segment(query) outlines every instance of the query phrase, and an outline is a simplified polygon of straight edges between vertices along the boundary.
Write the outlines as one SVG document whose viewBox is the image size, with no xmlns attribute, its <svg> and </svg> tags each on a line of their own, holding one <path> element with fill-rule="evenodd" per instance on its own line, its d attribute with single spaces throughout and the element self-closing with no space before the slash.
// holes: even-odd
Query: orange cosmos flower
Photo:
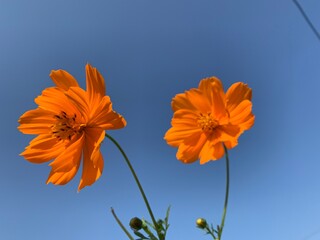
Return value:
<svg viewBox="0 0 320 240">
<path fill-rule="evenodd" d="M 223 88 L 221 81 L 217 77 L 212 77 L 201 80 L 197 89 L 194 88 L 184 93 L 178 94 L 172 99 L 172 108 L 175 113 L 171 122 L 172 126 L 165 134 L 165 139 L 168 144 L 174 147 L 178 147 L 177 158 L 185 163 L 191 163 L 200 158 L 200 165 L 212 160 L 216 160 L 220 158 L 224 155 L 224 150 L 223 143 L 229 149 L 237 145 L 239 136 L 246 130 L 252 127 L 254 123 L 254 116 L 251 111 L 252 107 L 251 99 L 252 95 L 252 90 L 245 84 L 240 82 L 233 84 L 225 94 Z"/>
<path fill-rule="evenodd" d="M 112 104 L 109 96 L 105 96 L 105 88 L 104 79 L 97 69 L 87 64 L 86 67 L 86 91 L 80 88 L 74 77 L 67 72 L 63 70 L 52 71 L 50 75 L 56 86 L 45 89 L 35 100 L 39 108 L 28 111 L 21 116 L 19 120 L 20 125 L 17 129 L 26 134 L 38 134 L 38 136 L 31 141 L 29 145 L 21 154 L 27 160 L 33 163 L 43 163 L 55 159 L 49 165 L 53 168 L 46 182 L 59 185 L 63 185 L 69 182 L 75 175 L 79 168 L 82 157 L 83 159 L 83 165 L 82 174 L 78 190 L 79 191 L 86 186 L 93 184 L 101 175 L 103 170 L 103 159 L 100 149 L 100 145 L 105 136 L 105 130 L 117 129 L 122 128 L 126 125 L 125 119 L 120 115 L 112 110 Z"/>
</svg>

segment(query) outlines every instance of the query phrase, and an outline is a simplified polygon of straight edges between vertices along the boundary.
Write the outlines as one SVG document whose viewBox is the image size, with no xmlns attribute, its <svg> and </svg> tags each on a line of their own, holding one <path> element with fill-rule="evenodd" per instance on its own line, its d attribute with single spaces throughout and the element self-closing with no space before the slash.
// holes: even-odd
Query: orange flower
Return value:
<svg viewBox="0 0 320 240">
<path fill-rule="evenodd" d="M 252 91 L 246 84 L 239 82 L 233 84 L 225 94 L 223 88 L 221 81 L 215 77 L 212 77 L 201 80 L 197 89 L 194 88 L 184 93 L 178 94 L 172 99 L 172 108 L 175 113 L 171 122 L 172 126 L 166 133 L 164 137 L 168 144 L 174 147 L 178 147 L 178 149 L 176 157 L 184 163 L 191 163 L 200 158 L 200 165 L 212 160 L 216 160 L 220 158 L 224 155 L 223 143 L 229 149 L 237 145 L 239 136 L 246 130 L 252 127 L 254 123 L 254 116 L 251 111 L 252 107 L 251 99 L 252 95 Z"/>
<path fill-rule="evenodd" d="M 86 81 L 87 91 L 80 88 L 74 77 L 67 72 L 63 70 L 52 71 L 50 75 L 56 86 L 45 89 L 35 100 L 39 108 L 28 111 L 21 116 L 19 120 L 20 125 L 18 128 L 22 133 L 29 134 L 39 134 L 30 143 L 28 147 L 21 154 L 27 160 L 33 163 L 43 163 L 55 159 L 49 164 L 52 168 L 46 183 L 50 183 L 63 185 L 69 182 L 75 175 L 79 168 L 82 157 L 83 163 L 82 176 L 78 188 L 78 192 L 83 188 L 92 184 L 101 176 L 103 169 L 103 159 L 100 149 L 100 145 L 105 136 L 105 130 L 117 129 L 122 128 L 126 125 L 125 119 L 120 115 L 112 110 L 112 104 L 109 96 L 105 96 L 105 88 L 104 79 L 97 69 L 87 64 L 86 67 Z"/>
</svg>

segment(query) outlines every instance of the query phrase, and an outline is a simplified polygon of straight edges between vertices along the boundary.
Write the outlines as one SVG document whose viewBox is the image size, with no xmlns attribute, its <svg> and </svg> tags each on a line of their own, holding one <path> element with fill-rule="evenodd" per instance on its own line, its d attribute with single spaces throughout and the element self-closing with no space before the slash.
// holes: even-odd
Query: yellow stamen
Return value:
<svg viewBox="0 0 320 240">
<path fill-rule="evenodd" d="M 76 134 L 77 134 L 81 133 L 84 126 L 85 125 L 76 122 L 77 115 L 75 114 L 71 116 L 69 116 L 66 112 L 62 111 L 59 115 L 54 115 L 55 120 L 56 118 L 56 123 L 51 127 L 52 133 L 58 140 L 67 140 L 65 139 L 71 140 L 72 137 Z"/>
<path fill-rule="evenodd" d="M 211 113 L 205 114 L 200 113 L 200 116 L 199 116 L 197 121 L 198 125 L 202 130 L 206 132 L 210 132 L 214 130 L 218 125 L 218 121 L 212 118 Z"/>
</svg>

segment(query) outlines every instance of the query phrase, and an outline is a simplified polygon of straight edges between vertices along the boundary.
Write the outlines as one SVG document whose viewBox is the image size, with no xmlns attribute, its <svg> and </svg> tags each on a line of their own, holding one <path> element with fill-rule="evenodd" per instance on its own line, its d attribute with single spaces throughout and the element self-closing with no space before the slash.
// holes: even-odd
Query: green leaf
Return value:
<svg viewBox="0 0 320 240">
<path fill-rule="evenodd" d="M 164 220 L 167 227 L 169 224 L 168 225 L 169 216 L 171 207 L 170 204 L 167 210 L 166 215 L 166 216 Z"/>
<path fill-rule="evenodd" d="M 161 219 L 160 218 L 157 222 L 158 230 L 161 231 L 165 231 L 165 227 L 162 225 L 164 225 L 164 221 Z"/>
<path fill-rule="evenodd" d="M 153 224 L 149 222 L 148 221 L 143 219 L 143 220 L 146 224 L 147 225 L 151 227 L 152 229 L 156 230 Z"/>
<path fill-rule="evenodd" d="M 138 240 L 142 239 L 140 240 L 145 239 L 149 239 L 141 233 L 137 231 L 134 231 L 134 234 L 139 237 L 141 238 Z"/>
</svg>

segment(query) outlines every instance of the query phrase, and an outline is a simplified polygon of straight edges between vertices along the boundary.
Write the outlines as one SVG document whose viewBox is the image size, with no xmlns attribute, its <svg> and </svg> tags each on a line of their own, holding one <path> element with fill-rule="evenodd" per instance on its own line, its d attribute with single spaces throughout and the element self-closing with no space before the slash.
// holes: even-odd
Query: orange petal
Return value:
<svg viewBox="0 0 320 240">
<path fill-rule="evenodd" d="M 202 91 L 204 92 L 208 91 L 209 95 L 208 96 L 210 95 L 210 89 L 213 85 L 213 87 L 217 87 L 219 90 L 220 88 L 223 93 L 223 86 L 221 80 L 216 77 L 208 77 L 210 78 L 205 78 L 200 81 L 199 86 L 198 88 Z"/>
<path fill-rule="evenodd" d="M 198 89 L 193 88 L 186 92 L 181 94 L 178 94 L 173 98 L 172 103 L 172 107 L 173 111 L 176 111 L 180 109 L 187 109 L 195 112 L 198 113 L 202 112 L 203 113 L 207 113 L 211 111 L 210 101 L 203 92 L 202 92 Z"/>
<path fill-rule="evenodd" d="M 218 143 L 219 142 L 228 142 L 229 149 L 235 147 L 238 143 L 238 138 L 242 132 L 241 128 L 238 126 L 229 124 L 227 125 L 219 126 L 215 131 L 215 137 Z"/>
<path fill-rule="evenodd" d="M 176 94 L 174 98 L 172 100 L 171 104 L 173 111 L 176 111 L 182 109 L 187 109 L 193 111 L 198 111 L 190 102 L 188 98 L 186 97 L 186 93 L 179 93 L 181 94 Z"/>
<path fill-rule="evenodd" d="M 189 137 L 179 146 L 178 151 L 176 155 L 177 159 L 178 159 L 184 163 L 192 163 L 199 159 L 199 155 L 201 151 L 203 146 L 207 140 L 207 136 L 203 133 L 202 132 L 198 132 Z"/>
<path fill-rule="evenodd" d="M 33 163 L 41 163 L 49 161 L 55 158 L 59 155 L 64 151 L 64 146 L 65 144 L 61 141 L 57 141 L 57 139 L 50 134 L 41 134 L 32 140 L 29 145 L 25 150 L 25 151 L 20 154 L 21 155 L 27 160 Z"/>
<path fill-rule="evenodd" d="M 208 141 L 207 141 L 203 147 L 199 155 L 200 155 L 200 164 L 204 164 L 211 160 L 217 160 L 224 156 L 224 150 L 223 146 L 221 142 L 215 143 L 217 144 L 212 144 L 212 142 Z"/>
<path fill-rule="evenodd" d="M 244 100 L 251 100 L 252 96 L 252 91 L 248 86 L 248 85 L 241 82 L 238 82 L 231 85 L 226 94 L 227 104 L 227 108 L 230 113 L 235 107 L 236 107 Z"/>
<path fill-rule="evenodd" d="M 52 70 L 50 74 L 51 79 L 53 80 L 57 87 L 65 91 L 66 91 L 71 87 L 78 87 L 78 84 L 76 80 L 72 75 L 67 72 L 63 70 Z"/>
<path fill-rule="evenodd" d="M 78 191 L 79 191 L 83 188 L 91 185 L 96 181 L 98 180 L 102 173 L 104 164 L 102 155 L 100 151 L 101 150 L 95 151 L 95 146 L 100 145 L 99 140 L 101 140 L 101 135 L 96 133 L 97 129 L 91 131 L 95 132 L 95 134 L 91 134 L 86 136 L 86 140 L 84 149 L 84 153 L 83 166 L 82 175 L 79 186 L 78 187 Z"/>
<path fill-rule="evenodd" d="M 79 191 L 84 188 L 84 187 L 89 186 L 96 182 L 100 177 L 102 174 L 104 162 L 103 164 L 103 158 L 101 153 L 99 151 L 96 168 L 93 164 L 89 159 L 90 158 L 84 158 L 83 166 L 83 170 L 82 175 L 80 182 L 78 186 L 78 191 Z"/>
<path fill-rule="evenodd" d="M 235 147 L 237 144 L 238 143 L 234 144 L 236 143 L 230 141 L 226 141 L 225 143 L 224 141 L 224 145 L 228 148 L 226 149 L 231 149 Z"/>
<path fill-rule="evenodd" d="M 112 110 L 112 104 L 109 97 L 108 96 L 104 96 L 98 107 L 96 109 L 92 116 L 90 122 L 87 124 L 93 127 L 97 127 L 108 130 L 114 129 L 118 129 L 122 128 L 126 126 L 126 122 L 124 118 L 119 114 Z"/>
<path fill-rule="evenodd" d="M 250 128 L 251 128 L 254 123 L 254 116 L 252 113 L 252 103 L 248 100 L 244 100 L 233 109 L 230 113 L 230 123 L 234 125 L 238 125 L 242 130 L 246 130 Z"/>
<path fill-rule="evenodd" d="M 218 78 L 214 77 L 210 77 L 208 78 L 202 79 L 199 84 L 199 90 L 205 94 L 208 99 L 210 103 L 210 105 L 214 104 L 213 94 L 218 94 L 223 101 L 224 101 L 225 96 L 222 83 Z"/>
<path fill-rule="evenodd" d="M 181 144 L 182 144 L 185 139 L 193 135 L 193 134 L 201 132 L 199 129 L 184 129 L 172 127 L 166 133 L 164 138 L 170 146 L 177 147 Z"/>
<path fill-rule="evenodd" d="M 54 161 L 48 165 L 52 167 L 52 171 L 57 172 L 68 172 L 73 168 L 78 165 L 81 159 L 82 152 L 84 143 L 84 134 L 83 134 L 78 138 L 72 141 L 69 146 L 67 146 L 64 150 Z"/>
<path fill-rule="evenodd" d="M 210 104 L 210 111 L 216 120 L 219 120 L 227 117 L 227 112 L 225 108 L 225 96 L 222 84 L 220 80 L 218 78 L 214 77 L 209 77 L 211 78 L 206 78 L 202 80 L 199 84 L 199 88 L 204 94 L 208 100 Z"/>
<path fill-rule="evenodd" d="M 197 119 L 196 121 L 197 116 L 191 111 L 183 109 L 180 109 L 174 113 L 174 116 L 171 122 L 172 126 L 166 133 L 164 138 L 170 146 L 178 147 L 184 140 L 192 135 L 197 132 L 200 132 L 201 130 L 197 124 Z"/>
<path fill-rule="evenodd" d="M 54 172 L 53 169 L 50 173 L 46 183 L 52 183 L 56 185 L 64 185 L 69 182 L 69 181 L 73 179 L 73 178 L 77 172 L 80 164 L 80 160 L 79 163 L 73 167 L 73 168 L 66 172 Z"/>
<path fill-rule="evenodd" d="M 99 128 L 87 128 L 86 131 L 86 145 L 89 146 L 93 146 L 93 147 L 90 159 L 92 159 L 91 160 L 95 166 L 98 165 L 98 161 L 100 152 L 100 146 L 105 137 L 105 132 L 103 129 Z"/>
<path fill-rule="evenodd" d="M 72 102 L 74 106 L 76 106 L 79 111 L 81 115 L 85 120 L 85 122 L 88 122 L 89 118 L 89 113 L 88 96 L 86 92 L 81 88 L 77 87 L 70 87 L 68 91 L 66 92 L 65 93 L 68 99 Z"/>
<path fill-rule="evenodd" d="M 46 88 L 42 93 L 42 95 L 38 96 L 34 101 L 38 104 L 40 108 L 51 112 L 54 114 L 59 114 L 63 111 L 64 111 L 68 114 L 72 115 L 75 114 L 80 115 L 79 111 L 78 110 L 62 91 L 57 88 Z"/>
<path fill-rule="evenodd" d="M 247 130 L 251 128 L 254 124 L 255 120 L 255 116 L 251 113 L 245 120 L 242 120 L 244 121 L 240 124 L 239 125 L 242 130 Z"/>
<path fill-rule="evenodd" d="M 199 115 L 194 112 L 187 109 L 180 109 L 176 111 L 175 111 L 171 122 L 172 126 L 181 126 L 194 127 L 198 127 L 198 123 L 197 122 Z"/>
<path fill-rule="evenodd" d="M 54 115 L 50 112 L 39 108 L 37 109 L 29 110 L 22 115 L 19 120 L 20 125 L 18 128 L 20 131 L 26 134 L 47 134 L 51 132 L 51 127 L 54 123 L 55 122 Z"/>
<path fill-rule="evenodd" d="M 87 64 L 86 67 L 86 84 L 87 90 L 89 97 L 90 106 L 96 106 L 101 100 L 105 95 L 105 85 L 103 76 L 101 75 L 97 69 L 93 67 L 89 64 Z"/>
</svg>

